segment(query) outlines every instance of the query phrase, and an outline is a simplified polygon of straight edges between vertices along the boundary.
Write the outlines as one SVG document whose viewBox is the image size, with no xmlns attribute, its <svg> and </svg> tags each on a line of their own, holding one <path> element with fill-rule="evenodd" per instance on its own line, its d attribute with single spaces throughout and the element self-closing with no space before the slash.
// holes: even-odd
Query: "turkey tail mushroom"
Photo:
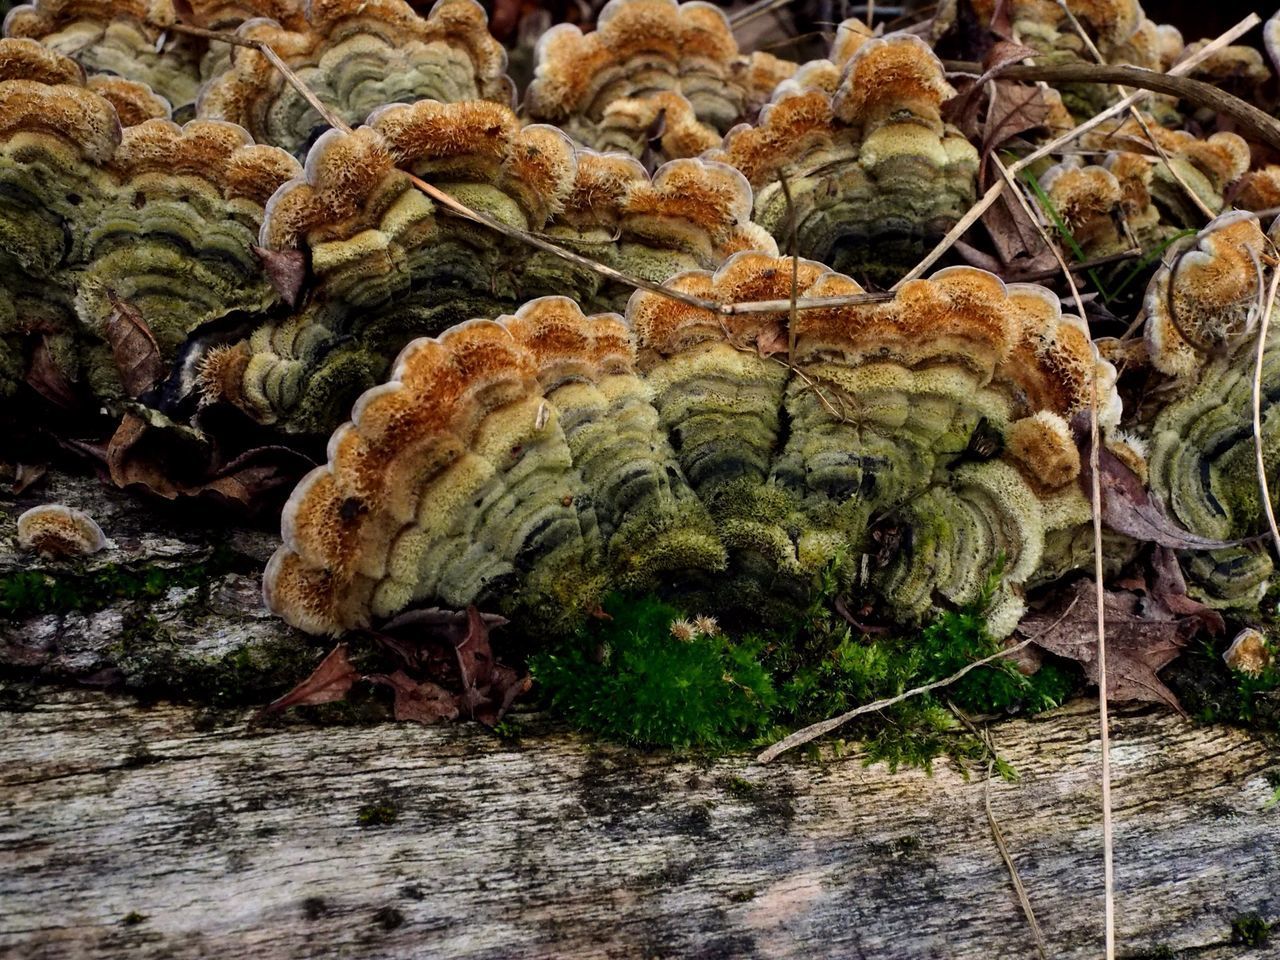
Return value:
<svg viewBox="0 0 1280 960">
<path fill-rule="evenodd" d="M 589 269 L 505 240 L 488 228 L 457 217 L 441 216 L 434 202 L 415 187 L 409 174 L 420 176 L 460 200 L 516 228 L 539 233 L 625 273 L 661 282 L 685 270 L 713 268 L 743 248 L 777 252 L 771 238 L 750 221 L 751 191 L 739 173 L 723 165 L 697 160 L 672 161 L 650 176 L 633 158 L 578 149 L 560 131 L 544 125 L 522 126 L 509 107 L 483 102 L 452 104 L 422 101 L 382 108 L 354 133 L 328 132 L 311 148 L 304 176 L 286 185 L 270 200 L 260 239 L 266 249 L 304 252 L 312 274 L 309 300 L 292 317 L 266 325 L 251 336 L 240 405 L 257 419 L 297 430 L 330 431 L 357 393 L 383 376 L 398 348 L 415 336 L 435 334 L 471 316 L 496 315 L 540 294 L 570 293 L 590 310 L 621 309 L 630 290 Z"/>
<path fill-rule="evenodd" d="M 663 159 L 692 156 L 717 143 L 721 135 L 737 122 L 752 118 L 780 82 L 792 74 L 796 66 L 766 53 L 741 54 L 725 14 L 709 3 L 668 0 L 611 0 L 599 14 L 596 31 L 585 34 L 573 24 L 559 24 L 543 35 L 536 48 L 536 74 L 524 101 L 532 119 L 555 123 L 580 142 L 597 149 L 620 149 L 641 157 L 652 140 L 660 141 Z M 669 125 L 673 132 L 654 132 Z"/>
<path fill-rule="evenodd" d="M 706 156 L 741 169 L 755 191 L 754 218 L 784 246 L 789 241 L 791 213 L 794 209 L 799 255 L 829 263 L 836 269 L 888 285 L 899 279 L 975 202 L 978 153 L 957 130 L 942 123 L 940 104 L 953 94 L 940 61 L 918 37 L 894 35 L 881 39 L 864 39 L 853 52 L 834 91 L 829 88 L 830 72 L 803 72 L 794 80 L 782 84 L 754 125 L 741 125 L 728 133 L 722 146 Z M 785 175 L 789 181 L 790 203 L 780 178 Z"/>
<path fill-rule="evenodd" d="M 1148 288 L 1145 304 L 1147 347 L 1153 367 L 1169 379 L 1164 389 L 1174 398 L 1160 409 L 1150 423 L 1148 470 L 1151 489 L 1176 519 L 1195 535 L 1222 540 L 1246 537 L 1265 529 L 1257 477 L 1251 415 L 1256 325 L 1263 298 L 1259 294 L 1269 280 L 1263 259 L 1267 241 L 1254 214 L 1237 211 L 1217 217 L 1197 235 L 1170 249 Z M 1267 554 L 1248 545 L 1191 555 L 1186 569 L 1193 589 L 1214 607 L 1251 607 L 1261 599 L 1273 566 Z M 1263 445 L 1272 489 L 1276 486 L 1275 466 L 1280 448 L 1280 421 L 1273 400 L 1280 392 L 1280 357 L 1273 326 L 1263 357 L 1261 389 Z"/>
<path fill-rule="evenodd" d="M 635 292 L 625 315 L 586 316 L 565 297 L 532 300 L 513 316 L 469 321 L 404 349 L 389 382 L 366 392 L 329 443 L 329 462 L 300 483 L 285 511 L 282 546 L 268 566 L 263 588 L 271 609 L 306 631 L 335 634 L 393 614 L 413 603 L 485 604 L 564 629 L 584 617 L 610 588 L 678 593 L 719 614 L 804 604 L 818 574 L 836 566 L 850 585 L 909 623 L 939 605 L 972 603 L 1001 561 L 1005 562 L 991 629 L 1007 634 L 1022 611 L 1021 586 L 1036 574 L 1046 554 L 1046 533 L 1078 527 L 1089 517 L 1066 420 L 1089 402 L 1094 353 L 1082 321 L 1062 316 L 1055 297 L 1038 287 L 1005 284 L 981 270 L 955 268 L 904 286 L 893 301 L 804 311 L 796 319 L 794 357 L 779 356 L 763 345 L 788 340 L 786 313 L 717 315 L 648 291 Z M 720 301 L 784 298 L 794 269 L 805 297 L 858 293 L 859 285 L 819 264 L 748 251 L 736 254 L 715 272 L 690 271 L 667 281 L 675 289 Z M 1102 385 L 1105 425 L 1119 418 L 1113 370 Z M 876 539 L 892 527 L 897 548 L 882 552 Z"/>
<path fill-rule="evenodd" d="M 419 16 L 404 0 L 315 0 L 307 6 L 307 23 L 294 29 L 260 17 L 243 23 L 238 32 L 243 39 L 267 42 L 321 101 L 349 125 L 362 124 L 373 110 L 385 104 L 431 99 L 447 102 L 487 101 L 509 105 L 514 97 L 514 86 L 506 73 L 506 51 L 489 34 L 486 13 L 476 0 L 437 0 L 426 17 Z M 279 146 L 301 157 L 327 123 L 258 49 L 237 47 L 227 71 L 212 78 L 202 91 L 196 108 L 199 116 L 228 120 L 246 127 L 258 142 Z"/>
</svg>

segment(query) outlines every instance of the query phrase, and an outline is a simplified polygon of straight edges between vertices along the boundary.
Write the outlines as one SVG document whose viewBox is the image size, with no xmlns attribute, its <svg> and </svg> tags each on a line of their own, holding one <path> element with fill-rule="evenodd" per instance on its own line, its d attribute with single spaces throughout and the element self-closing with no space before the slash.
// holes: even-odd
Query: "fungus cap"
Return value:
<svg viewBox="0 0 1280 960">
<path fill-rule="evenodd" d="M 19 517 L 17 523 L 17 537 L 20 548 L 56 558 L 68 558 L 88 556 L 105 548 L 109 544 L 99 525 L 86 512 L 60 504 L 47 504 L 30 508 Z"/>
</svg>

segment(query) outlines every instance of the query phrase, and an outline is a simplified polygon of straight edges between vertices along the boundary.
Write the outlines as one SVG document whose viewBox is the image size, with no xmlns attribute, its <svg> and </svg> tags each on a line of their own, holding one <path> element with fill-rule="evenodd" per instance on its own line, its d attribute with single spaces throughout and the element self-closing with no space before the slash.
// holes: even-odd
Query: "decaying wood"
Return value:
<svg viewBox="0 0 1280 960">
<path fill-rule="evenodd" d="M 541 730 L 512 745 L 473 727 L 380 726 L 252 731 L 242 723 L 202 730 L 188 707 L 140 708 L 124 698 L 78 690 L 46 695 L 25 712 L 0 714 L 7 761 L 0 772 L 6 814 L 0 840 L 0 954 L 22 958 L 619 957 L 781 957 L 986 958 L 1032 956 L 1033 943 L 986 819 L 981 777 L 967 782 L 945 762 L 932 775 L 864 767 L 856 758 L 759 766 L 743 756 L 708 763 L 641 754 Z M 1256 956 L 1230 944 L 1232 919 L 1254 911 L 1273 919 L 1280 910 L 1278 810 L 1265 810 L 1277 758 L 1241 732 L 1189 723 L 1155 709 L 1118 718 L 1113 726 L 1121 955 Z M 1101 857 L 1094 708 L 1080 707 L 998 727 L 998 746 L 1022 780 L 991 785 L 991 805 L 1055 958 L 1096 958 L 1100 951 Z"/>
<path fill-rule="evenodd" d="M 195 526 L 87 480 L 55 475 L 0 510 L 0 575 L 168 568 L 206 562 L 220 545 L 224 565 L 206 588 L 173 588 L 157 598 L 119 601 L 96 613 L 38 613 L 0 625 L 0 903 L 0 957 L 49 958 L 583 957 L 784 957 L 987 958 L 1032 955 L 1032 938 L 986 816 L 980 768 L 970 781 L 945 761 L 932 774 L 864 767 L 857 758 L 757 764 L 747 755 L 709 761 L 623 750 L 566 733 L 539 716 L 519 715 L 520 742 L 501 740 L 476 725 L 251 726 L 252 707 L 219 711 L 31 681 L 112 684 L 160 695 L 221 663 L 274 663 L 280 652 L 317 659 L 323 652 L 261 610 L 256 573 L 275 541 L 272 532 Z M 1160 708 L 1123 714 L 1112 724 L 1120 955 L 1262 956 L 1231 943 L 1233 918 L 1280 916 L 1280 809 L 1269 806 L 1280 755 L 1238 730 L 1194 725 Z M 1054 958 L 1097 957 L 1101 948 L 1101 837 L 1094 705 L 1083 700 L 1053 715 L 998 724 L 995 742 L 1022 779 L 990 786 L 992 810 Z M 86 509 L 102 524 L 115 546 L 80 566 L 60 567 L 13 551 L 13 521 L 21 508 L 53 499 Z"/>
<path fill-rule="evenodd" d="M 258 529 L 232 524 L 228 517 L 204 506 L 185 510 L 123 494 L 92 479 L 53 472 L 12 502 L 0 504 L 0 576 L 42 574 L 50 580 L 73 584 L 92 601 L 122 574 L 152 574 L 161 578 L 213 562 L 209 577 L 197 585 L 167 587 L 157 594 L 89 604 L 89 609 L 29 612 L 7 620 L 0 616 L 0 675 L 59 680 L 105 687 L 172 692 L 197 671 L 248 658 L 248 664 L 310 658 L 312 642 L 267 613 L 261 602 L 261 571 L 278 541 L 278 533 L 266 526 Z M 16 517 L 27 507 L 56 501 L 84 510 L 99 523 L 110 542 L 107 549 L 82 561 L 50 561 L 17 550 Z"/>
</svg>

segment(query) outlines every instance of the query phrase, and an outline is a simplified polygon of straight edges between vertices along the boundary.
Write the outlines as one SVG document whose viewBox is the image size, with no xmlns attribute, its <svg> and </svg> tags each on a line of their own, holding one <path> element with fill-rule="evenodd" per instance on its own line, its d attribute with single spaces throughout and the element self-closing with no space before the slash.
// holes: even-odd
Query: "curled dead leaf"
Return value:
<svg viewBox="0 0 1280 960">
<path fill-rule="evenodd" d="M 253 250 L 261 262 L 269 281 L 284 302 L 291 307 L 297 307 L 307 275 L 307 266 L 305 254 L 300 250 L 291 250 L 279 251 L 253 245 Z"/>
<path fill-rule="evenodd" d="M 761 358 L 766 358 L 778 354 L 785 354 L 789 348 L 788 334 L 784 324 L 776 322 L 762 327 L 757 334 L 755 343 L 756 351 Z"/>
<path fill-rule="evenodd" d="M 166 375 L 167 366 L 155 337 L 139 310 L 130 303 L 109 291 L 108 295 L 112 309 L 104 321 L 103 334 L 112 351 L 113 360 L 121 378 L 121 382 L 128 396 L 136 398 L 150 390 Z"/>
<path fill-rule="evenodd" d="M 316 705 L 344 699 L 360 675 L 349 660 L 347 643 L 340 643 L 331 650 L 311 674 L 286 694 L 269 704 L 261 711 L 261 715 L 275 714 L 294 706 Z"/>
<path fill-rule="evenodd" d="M 366 679 L 392 688 L 394 696 L 394 716 L 397 721 L 410 721 L 429 725 L 458 718 L 459 710 L 455 696 L 437 684 L 430 681 L 416 681 L 400 669 L 389 675 L 371 675 Z"/>
<path fill-rule="evenodd" d="M 289 447 L 270 445 L 253 448 L 223 462 L 216 447 L 198 430 L 172 421 L 157 411 L 139 406 L 127 411 L 102 454 L 109 479 L 118 487 L 140 486 L 165 499 L 211 495 L 251 509 L 262 505 L 271 492 L 293 484 L 314 465 L 311 460 Z"/>
<path fill-rule="evenodd" d="M 1241 545 L 1242 540 L 1225 541 L 1202 537 L 1184 529 L 1166 514 L 1160 504 L 1152 499 L 1149 491 L 1140 478 L 1130 467 L 1103 444 L 1098 453 L 1103 522 L 1111 529 L 1142 541 L 1182 550 L 1209 550 Z M 1081 452 L 1082 468 L 1079 481 L 1087 496 L 1092 486 L 1091 446 L 1086 419 L 1079 417 L 1073 422 Z"/>
<path fill-rule="evenodd" d="M 79 404 L 74 385 L 60 367 L 49 344 L 47 336 L 40 336 L 35 342 L 25 376 L 26 383 L 41 396 L 55 406 L 66 409 L 75 409 Z"/>
</svg>

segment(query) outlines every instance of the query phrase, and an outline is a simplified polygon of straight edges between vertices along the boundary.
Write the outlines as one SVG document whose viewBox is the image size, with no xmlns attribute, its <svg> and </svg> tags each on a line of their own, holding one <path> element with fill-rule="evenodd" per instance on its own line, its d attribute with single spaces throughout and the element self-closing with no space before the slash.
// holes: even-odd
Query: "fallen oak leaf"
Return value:
<svg viewBox="0 0 1280 960">
<path fill-rule="evenodd" d="M 430 725 L 447 720 L 455 720 L 460 713 L 456 696 L 432 681 L 416 681 L 400 669 L 389 675 L 376 674 L 366 678 L 370 681 L 391 687 L 394 694 L 393 714 L 397 721 L 410 721 Z"/>
<path fill-rule="evenodd" d="M 1140 614 L 1141 598 L 1135 593 L 1107 590 L 1105 594 L 1107 696 L 1108 700 L 1161 702 L 1186 715 L 1174 693 L 1158 678 L 1158 672 L 1174 660 L 1202 626 L 1196 616 L 1173 619 L 1151 619 Z M 1062 597 L 1064 612 L 1056 616 L 1052 611 L 1025 618 L 1017 629 L 1018 633 L 1049 652 L 1079 662 L 1091 683 L 1098 684 L 1096 595 L 1093 580 L 1077 581 L 1073 594 Z"/>
<path fill-rule="evenodd" d="M 944 118 L 953 123 L 969 138 L 976 138 L 979 133 L 978 117 L 982 98 L 987 82 L 995 78 L 1008 67 L 1038 55 L 1038 51 L 1022 44 L 1000 39 L 988 50 L 982 60 L 983 73 L 975 79 L 969 77 L 957 78 L 953 85 L 957 87 L 957 95 L 942 105 Z"/>
<path fill-rule="evenodd" d="M 474 719 L 489 727 L 493 727 L 500 721 L 517 698 L 532 689 L 532 678 L 528 673 L 520 674 L 512 668 L 500 663 L 495 663 L 492 670 L 488 701 L 476 710 Z"/>
<path fill-rule="evenodd" d="M 272 286 L 288 306 L 297 307 L 307 275 L 306 255 L 300 250 L 274 250 L 254 245 L 252 249 L 261 262 L 268 279 Z"/>
<path fill-rule="evenodd" d="M 344 699 L 360 675 L 348 658 L 346 643 L 339 643 L 321 662 L 311 674 L 287 693 L 269 704 L 260 712 L 259 717 L 274 714 L 295 706 L 316 705 Z"/>
<path fill-rule="evenodd" d="M 1174 549 L 1158 545 L 1152 552 L 1151 563 L 1155 576 L 1148 595 L 1153 605 L 1169 617 L 1186 616 L 1197 618 L 1205 631 L 1214 636 L 1222 635 L 1226 629 L 1225 621 L 1221 613 L 1188 596 L 1186 583 Z"/>
<path fill-rule="evenodd" d="M 1160 504 L 1152 499 L 1149 491 L 1139 476 L 1103 443 L 1098 452 L 1103 522 L 1111 529 L 1142 541 L 1181 550 L 1207 550 L 1238 546 L 1247 540 L 1225 541 L 1202 537 L 1184 529 L 1166 514 Z M 1079 415 L 1072 421 L 1080 451 L 1081 464 L 1080 483 L 1087 497 L 1092 487 L 1091 439 L 1089 435 L 1087 417 Z"/>
<path fill-rule="evenodd" d="M 991 152 L 1018 135 L 1045 126 L 1051 114 L 1051 106 L 1043 89 L 1036 86 L 1001 80 L 995 80 L 993 86 L 991 98 L 983 125 L 980 170 L 985 170 Z"/>
<path fill-rule="evenodd" d="M 108 291 L 107 295 L 112 308 L 104 322 L 103 333 L 112 351 L 113 360 L 127 394 L 134 399 L 146 393 L 165 377 L 167 370 L 158 342 L 139 310 L 129 302 Z"/>
</svg>

